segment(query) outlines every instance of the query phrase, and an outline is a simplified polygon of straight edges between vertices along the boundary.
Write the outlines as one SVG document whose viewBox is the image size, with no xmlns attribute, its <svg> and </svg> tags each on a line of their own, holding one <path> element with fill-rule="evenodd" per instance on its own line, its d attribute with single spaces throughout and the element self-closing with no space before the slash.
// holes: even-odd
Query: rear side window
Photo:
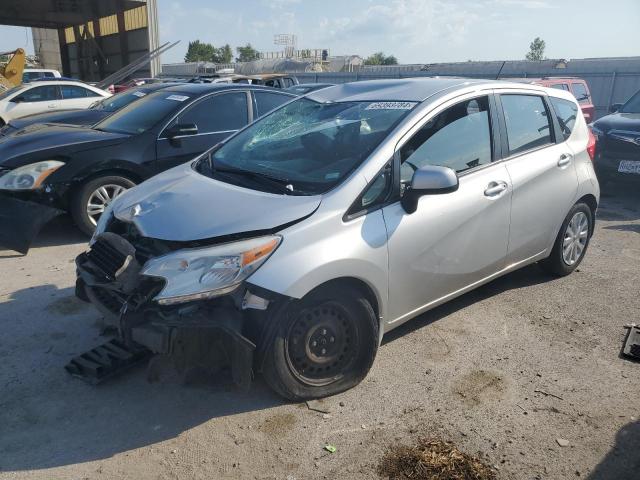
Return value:
<svg viewBox="0 0 640 480">
<path fill-rule="evenodd" d="M 535 95 L 502 95 L 501 99 L 506 125 L 509 151 L 512 155 L 543 146 L 552 143 L 549 115 L 542 97 Z"/>
<path fill-rule="evenodd" d="M 194 123 L 198 128 L 198 133 L 207 133 L 237 130 L 245 126 L 248 122 L 248 115 L 247 98 L 245 92 L 235 92 L 219 94 L 205 99 L 199 102 L 179 116 L 178 123 L 189 124 Z"/>
<path fill-rule="evenodd" d="M 92 91 L 85 88 L 79 86 L 69 85 L 61 85 L 60 87 L 63 99 L 71 99 L 91 97 L 98 96 L 98 94 Z"/>
<path fill-rule="evenodd" d="M 578 111 L 578 107 L 575 103 L 568 100 L 552 97 L 550 97 L 550 100 L 561 128 L 565 140 L 568 139 L 572 132 L 576 121 Z"/>
<path fill-rule="evenodd" d="M 54 76 L 53 72 L 44 72 L 43 76 L 46 78 L 54 78 Z"/>
<path fill-rule="evenodd" d="M 572 83 L 571 88 L 572 86 L 572 92 L 576 98 L 580 103 L 585 103 L 589 101 L 589 95 L 586 88 L 584 84 L 580 83 Z"/>
<path fill-rule="evenodd" d="M 559 84 L 555 84 L 551 85 L 551 88 L 559 89 L 562 90 L 569 91 L 569 87 L 568 84 L 561 83 Z"/>
<path fill-rule="evenodd" d="M 401 181 L 405 183 L 410 182 L 414 171 L 423 166 L 430 165 L 450 167 L 457 172 L 462 172 L 491 162 L 492 156 L 488 96 L 459 103 L 445 110 L 427 122 L 401 149 Z"/>
<path fill-rule="evenodd" d="M 257 91 L 259 92 L 254 92 L 255 102 L 256 100 L 257 113 L 256 117 L 260 117 L 272 110 L 278 107 L 291 99 L 292 97 L 285 95 L 275 93 L 263 92 Z"/>
</svg>

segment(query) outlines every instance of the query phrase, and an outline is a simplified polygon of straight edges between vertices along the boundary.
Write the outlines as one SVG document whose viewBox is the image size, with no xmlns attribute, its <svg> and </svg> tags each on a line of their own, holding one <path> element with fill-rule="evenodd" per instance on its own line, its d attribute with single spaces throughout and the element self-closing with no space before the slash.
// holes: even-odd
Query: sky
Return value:
<svg viewBox="0 0 640 480">
<path fill-rule="evenodd" d="M 228 43 L 233 47 L 249 42 L 260 51 L 278 51 L 283 47 L 273 45 L 273 34 L 287 33 L 297 35 L 299 48 L 329 49 L 332 55 L 357 54 L 365 57 L 377 51 L 395 55 L 401 63 L 424 63 L 484 60 L 522 59 L 528 50 L 530 42 L 538 36 L 544 39 L 547 47 L 545 53 L 548 58 L 578 58 L 640 55 L 640 0 L 337 0 L 158 0 L 161 42 L 181 40 L 174 49 L 163 55 L 162 63 L 182 62 L 189 41 L 197 39 L 218 46 Z M 30 33 L 25 28 L 0 26 L 0 51 L 24 47 L 31 53 L 33 49 Z"/>
</svg>

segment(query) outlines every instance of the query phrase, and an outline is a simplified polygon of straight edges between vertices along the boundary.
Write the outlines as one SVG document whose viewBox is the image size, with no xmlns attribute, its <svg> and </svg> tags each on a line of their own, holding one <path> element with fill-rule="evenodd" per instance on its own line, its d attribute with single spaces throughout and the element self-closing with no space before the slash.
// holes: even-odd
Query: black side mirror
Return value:
<svg viewBox="0 0 640 480">
<path fill-rule="evenodd" d="M 425 195 L 442 194 L 450 193 L 456 191 L 459 186 L 459 181 L 456 172 L 452 169 L 447 167 L 426 165 L 420 168 L 414 172 L 411 183 L 410 188 L 406 190 L 401 200 L 401 204 L 406 213 L 411 214 L 415 212 L 417 208 L 419 198 Z"/>
<path fill-rule="evenodd" d="M 623 104 L 621 103 L 615 103 L 611 105 L 609 109 L 609 113 L 615 113 L 619 111 L 622 108 Z"/>
<path fill-rule="evenodd" d="M 178 137 L 187 136 L 198 135 L 198 128 L 196 124 L 176 124 L 166 130 L 166 137 L 169 139 L 174 139 Z"/>
</svg>

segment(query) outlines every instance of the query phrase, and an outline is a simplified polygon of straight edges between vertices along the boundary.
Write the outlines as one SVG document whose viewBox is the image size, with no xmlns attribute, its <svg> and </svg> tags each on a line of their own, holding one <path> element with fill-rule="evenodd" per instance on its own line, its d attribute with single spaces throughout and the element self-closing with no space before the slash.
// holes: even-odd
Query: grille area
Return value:
<svg viewBox="0 0 640 480">
<path fill-rule="evenodd" d="M 125 263 L 127 256 L 119 251 L 105 240 L 99 238 L 93 245 L 87 255 L 89 259 L 104 275 L 107 280 L 114 281 L 117 273 Z"/>
</svg>

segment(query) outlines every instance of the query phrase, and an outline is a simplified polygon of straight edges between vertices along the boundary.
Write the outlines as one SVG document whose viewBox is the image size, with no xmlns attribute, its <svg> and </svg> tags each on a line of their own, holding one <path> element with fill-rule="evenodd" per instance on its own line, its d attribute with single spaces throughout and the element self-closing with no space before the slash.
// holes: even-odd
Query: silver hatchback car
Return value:
<svg viewBox="0 0 640 480">
<path fill-rule="evenodd" d="M 225 355 L 236 382 L 247 387 L 255 371 L 262 371 L 267 382 L 280 395 L 294 400 L 324 397 L 355 386 L 367 375 L 385 333 L 424 312 L 511 271 L 536 262 L 554 275 L 568 275 L 581 263 L 590 241 L 600 192 L 592 164 L 594 142 L 576 100 L 566 91 L 495 81 L 429 78 L 356 82 L 330 87 L 288 102 L 193 161 L 156 176 L 117 198 L 101 217 L 89 251 L 78 257 L 77 296 L 94 303 L 119 329 L 122 348 L 142 348 L 203 365 Z"/>
</svg>

